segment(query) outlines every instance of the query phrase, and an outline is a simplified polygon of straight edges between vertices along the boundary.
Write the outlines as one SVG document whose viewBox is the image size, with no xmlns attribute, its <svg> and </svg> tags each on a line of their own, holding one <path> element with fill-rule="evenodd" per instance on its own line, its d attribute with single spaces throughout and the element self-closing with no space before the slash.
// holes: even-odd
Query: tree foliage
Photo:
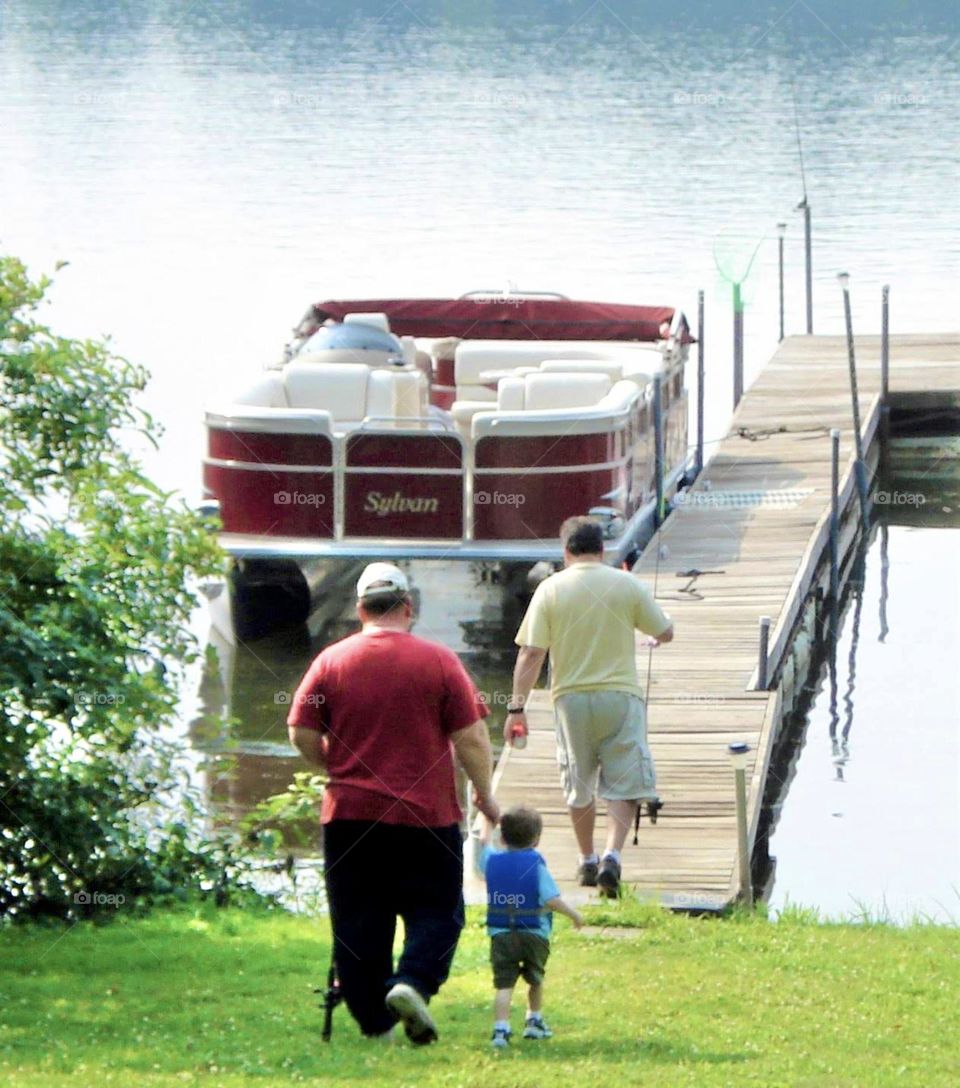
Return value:
<svg viewBox="0 0 960 1088">
<path fill-rule="evenodd" d="M 182 751 L 172 728 L 182 670 L 198 652 L 186 623 L 196 602 L 190 584 L 222 571 L 221 555 L 206 525 L 181 501 L 155 487 L 130 450 L 145 437 L 155 443 L 160 429 L 136 403 L 148 377 L 143 369 L 113 354 L 106 342 L 68 339 L 54 334 L 37 316 L 50 280 L 31 281 L 20 260 L 0 256 L 0 786 L 0 916 L 76 915 L 120 897 L 127 902 L 229 879 L 229 860 L 219 846 L 195 841 L 173 799 Z"/>
</svg>

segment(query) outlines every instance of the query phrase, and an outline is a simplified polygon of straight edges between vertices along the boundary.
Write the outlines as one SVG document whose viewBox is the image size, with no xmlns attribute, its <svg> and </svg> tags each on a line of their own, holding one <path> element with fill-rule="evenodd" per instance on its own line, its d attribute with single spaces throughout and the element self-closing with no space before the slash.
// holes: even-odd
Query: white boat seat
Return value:
<svg viewBox="0 0 960 1088">
<path fill-rule="evenodd" d="M 655 372 L 659 370 L 662 359 L 661 345 L 653 342 L 613 341 L 501 340 L 464 340 L 456 347 L 455 366 L 458 399 L 493 399 L 488 391 L 484 392 L 478 376 L 485 370 L 502 369 L 515 369 L 522 366 L 538 366 L 545 361 L 574 360 L 604 361 L 610 363 L 619 363 L 626 371 L 628 366 L 642 365 L 644 372 Z"/>
<path fill-rule="evenodd" d="M 343 324 L 362 324 L 378 328 L 387 333 L 391 333 L 388 317 L 385 313 L 379 312 L 354 312 L 344 315 Z"/>
<path fill-rule="evenodd" d="M 277 371 L 263 375 L 233 398 L 232 403 L 238 405 L 268 407 L 289 407 L 282 374 Z"/>
<path fill-rule="evenodd" d="M 623 377 L 623 367 L 621 363 L 610 360 L 601 360 L 585 358 L 572 358 L 570 359 L 549 359 L 541 362 L 538 369 L 542 372 L 553 373 L 566 373 L 573 372 L 606 374 L 614 383 Z"/>
<path fill-rule="evenodd" d="M 613 384 L 608 374 L 576 373 L 544 373 L 538 372 L 524 377 L 524 409 L 529 411 L 545 409 L 585 407 L 597 404 L 610 390 Z"/>
<path fill-rule="evenodd" d="M 643 363 L 628 362 L 624 364 L 622 377 L 633 382 L 637 385 L 642 388 L 648 385 L 652 380 L 651 370 L 649 366 L 649 359 Z"/>
<path fill-rule="evenodd" d="M 422 427 L 421 419 L 427 415 L 428 385 L 425 375 L 415 368 L 372 368 L 359 364 L 334 364 L 302 363 L 295 361 L 287 365 L 283 373 L 289 407 L 320 409 L 330 412 L 338 432 L 355 428 L 367 417 L 378 417 L 373 429 L 388 429 L 400 426 Z"/>
<path fill-rule="evenodd" d="M 497 409 L 501 411 L 520 410 L 525 409 L 525 377 L 504 378 L 498 383 L 497 396 Z"/>
<path fill-rule="evenodd" d="M 389 371 L 373 371 L 364 364 L 353 362 L 322 363 L 294 360 L 284 368 L 283 375 L 289 407 L 328 410 L 338 426 L 344 421 L 360 421 L 367 414 L 368 384 L 372 373 L 389 375 Z"/>
<path fill-rule="evenodd" d="M 428 415 L 429 393 L 429 384 L 427 376 L 417 368 L 408 370 L 376 372 L 385 374 L 391 379 L 393 390 L 393 415 L 400 420 L 422 419 Z"/>
<path fill-rule="evenodd" d="M 485 436 L 566 435 L 578 433 L 602 433 L 609 429 L 611 419 L 623 413 L 643 395 L 634 381 L 623 380 L 612 385 L 600 399 L 586 404 L 547 408 L 531 411 L 513 409 L 480 411 L 474 414 L 471 424 L 471 438 L 474 443 Z M 605 378 L 605 376 L 582 375 L 586 378 Z M 541 377 L 559 377 L 561 375 L 541 375 Z"/>
<path fill-rule="evenodd" d="M 404 359 L 407 364 L 414 367 L 423 373 L 428 382 L 432 379 L 433 367 L 432 359 L 429 353 L 419 347 L 415 338 L 411 336 L 402 336 L 401 341 L 404 352 Z"/>
</svg>

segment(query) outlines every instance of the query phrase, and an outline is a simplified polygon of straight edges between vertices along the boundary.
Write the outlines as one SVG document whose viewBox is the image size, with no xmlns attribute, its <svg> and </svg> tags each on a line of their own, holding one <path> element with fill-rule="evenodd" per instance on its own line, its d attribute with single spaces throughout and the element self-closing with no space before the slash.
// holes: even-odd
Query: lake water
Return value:
<svg viewBox="0 0 960 1088">
<path fill-rule="evenodd" d="M 930 529 L 890 527 L 886 559 L 889 564 L 886 615 L 881 607 L 883 567 L 879 532 L 868 552 L 863 587 L 846 609 L 837 648 L 835 689 L 827 668 L 784 777 L 788 787 L 769 848 L 776 861 L 771 907 L 777 912 L 789 904 L 813 907 L 832 917 L 868 915 L 902 921 L 921 916 L 960 923 L 960 687 L 955 650 L 960 640 L 960 577 L 956 558 L 960 550 L 960 527 Z"/>
<path fill-rule="evenodd" d="M 40 274 L 64 258 L 47 316 L 59 332 L 79 336 L 112 333 L 116 349 L 152 370 L 147 406 L 167 429 L 160 453 L 145 455 L 159 483 L 199 498 L 203 407 L 274 359 L 306 304 L 324 297 L 454 294 L 477 288 L 553 289 L 576 297 L 679 305 L 694 318 L 697 288 L 706 290 L 709 441 L 724 434 L 730 411 L 730 286 L 759 250 L 746 284 L 746 382 L 772 354 L 777 336 L 776 227 L 786 221 L 787 332 L 803 329 L 801 180 L 795 126 L 799 120 L 815 240 L 815 331 L 841 331 L 836 272 L 851 272 L 856 328 L 878 330 L 880 284 L 891 283 L 894 331 L 955 328 L 960 204 L 960 20 L 948 4 L 878 4 L 858 19 L 793 3 L 740 15 L 737 5 L 684 3 L 650 21 L 638 4 L 537 2 L 522 18 L 502 4 L 184 3 L 85 5 L 7 0 L 0 11 L 0 244 Z M 330 632 L 243 649 L 226 679 L 251 764 L 247 787 L 237 777 L 214 787 L 240 804 L 286 780 L 280 707 L 272 701 Z M 462 650 L 492 690 L 505 685 L 513 604 L 466 569 L 428 577 L 432 629 Z M 879 700 L 870 717 L 898 736 L 903 716 L 892 700 Z M 891 536 L 891 577 L 906 576 L 918 557 Z M 848 770 L 844 819 L 825 817 L 833 830 L 849 826 L 860 771 Z M 898 629 L 920 646 L 929 641 L 920 613 Z M 223 676 L 208 676 L 200 701 L 214 707 Z M 204 735 L 202 706 L 183 714 Z M 790 892 L 808 903 L 815 877 Z M 929 760 L 911 770 L 927 782 Z"/>
</svg>

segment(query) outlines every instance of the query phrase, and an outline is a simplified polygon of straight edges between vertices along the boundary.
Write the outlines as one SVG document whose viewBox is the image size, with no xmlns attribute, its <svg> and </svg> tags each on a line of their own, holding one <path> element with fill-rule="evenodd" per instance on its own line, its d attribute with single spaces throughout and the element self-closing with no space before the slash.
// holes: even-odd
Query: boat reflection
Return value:
<svg viewBox="0 0 960 1088">
<path fill-rule="evenodd" d="M 204 794 L 219 817 L 234 821 L 263 799 L 287 788 L 295 772 L 306 767 L 287 741 L 285 719 L 292 694 L 312 659 L 326 646 L 360 629 L 352 594 L 345 591 L 338 601 L 323 601 L 323 620 L 313 628 L 309 622 L 252 642 L 227 640 L 216 625 L 211 627 L 207 649 L 207 659 L 198 695 L 198 710 L 189 726 L 193 749 L 205 757 Z M 410 577 L 416 618 L 413 631 L 421 636 L 444 644 L 457 652 L 491 710 L 488 723 L 495 745 L 499 739 L 510 690 L 515 647 L 513 641 L 528 598 L 526 576 L 529 565 L 418 560 L 399 563 Z"/>
</svg>

